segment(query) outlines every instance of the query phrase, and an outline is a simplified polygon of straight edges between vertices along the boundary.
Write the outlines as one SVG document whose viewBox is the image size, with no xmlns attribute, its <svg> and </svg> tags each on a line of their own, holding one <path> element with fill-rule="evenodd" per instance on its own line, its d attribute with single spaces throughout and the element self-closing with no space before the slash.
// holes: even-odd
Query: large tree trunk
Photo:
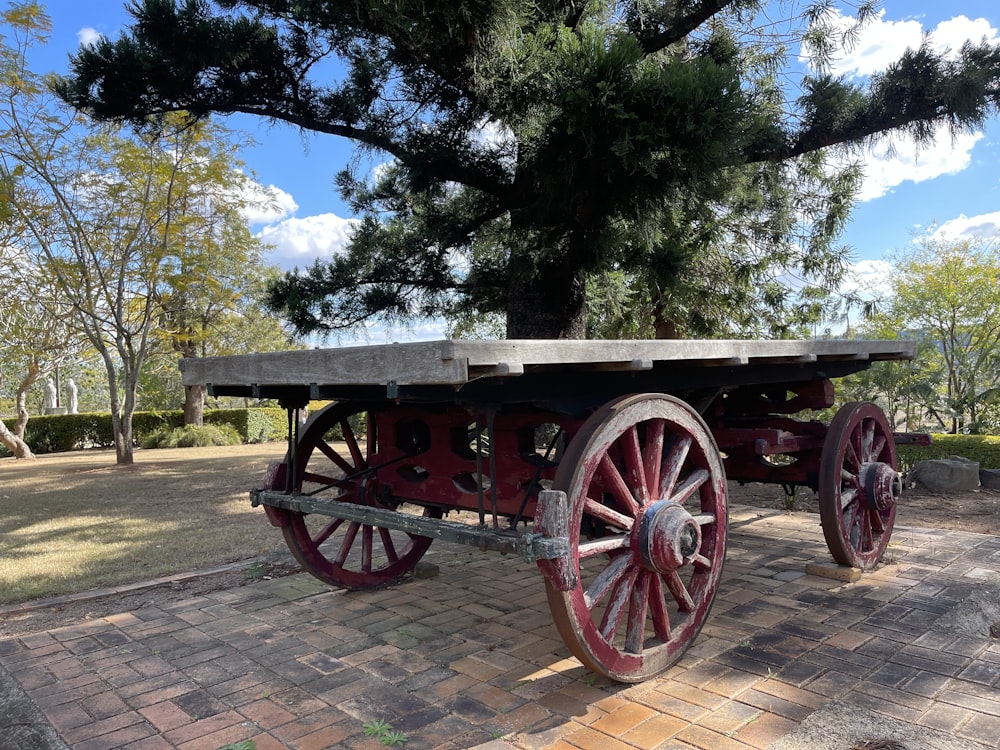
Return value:
<svg viewBox="0 0 1000 750">
<path fill-rule="evenodd" d="M 571 258 L 565 258 L 540 265 L 525 257 L 514 254 L 511 259 L 506 303 L 507 325 L 506 337 L 510 339 L 586 339 L 585 274 L 573 264 Z"/>
<path fill-rule="evenodd" d="M 33 459 L 34 456 L 29 447 L 20 437 L 9 430 L 4 422 L 0 419 L 0 442 L 9 449 L 16 459 Z"/>
</svg>

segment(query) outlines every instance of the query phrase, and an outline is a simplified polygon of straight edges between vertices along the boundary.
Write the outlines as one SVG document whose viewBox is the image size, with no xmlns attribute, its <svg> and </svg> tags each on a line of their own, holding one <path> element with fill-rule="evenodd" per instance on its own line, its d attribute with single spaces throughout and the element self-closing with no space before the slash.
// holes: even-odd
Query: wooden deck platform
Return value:
<svg viewBox="0 0 1000 750">
<path fill-rule="evenodd" d="M 228 387 L 339 385 L 460 386 L 480 378 L 511 378 L 527 374 L 560 371 L 647 371 L 674 363 L 692 367 L 738 367 L 757 364 L 794 364 L 857 361 L 861 370 L 873 361 L 913 359 L 916 342 L 875 340 L 444 340 L 440 341 L 319 349 L 180 360 L 184 385 L 206 384 Z"/>
</svg>

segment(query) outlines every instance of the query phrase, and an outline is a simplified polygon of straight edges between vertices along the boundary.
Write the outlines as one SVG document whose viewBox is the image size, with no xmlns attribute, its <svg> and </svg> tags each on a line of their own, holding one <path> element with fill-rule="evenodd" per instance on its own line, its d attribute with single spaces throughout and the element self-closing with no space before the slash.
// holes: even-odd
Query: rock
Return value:
<svg viewBox="0 0 1000 750">
<path fill-rule="evenodd" d="M 1000 490 L 1000 470 L 996 469 L 981 469 L 979 473 L 980 483 L 983 489 Z"/>
<path fill-rule="evenodd" d="M 979 475 L 979 463 L 959 456 L 951 456 L 944 459 L 936 459 L 917 462 L 906 476 L 906 483 L 910 486 L 917 485 L 931 490 L 944 491 L 966 491 L 978 489 L 980 484 Z"/>
</svg>

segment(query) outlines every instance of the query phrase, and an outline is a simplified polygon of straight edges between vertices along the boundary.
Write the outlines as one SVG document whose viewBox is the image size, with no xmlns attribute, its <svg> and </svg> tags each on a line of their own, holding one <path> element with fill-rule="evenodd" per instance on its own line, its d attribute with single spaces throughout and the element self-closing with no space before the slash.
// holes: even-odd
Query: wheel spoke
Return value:
<svg viewBox="0 0 1000 750">
<path fill-rule="evenodd" d="M 604 613 L 599 631 L 605 639 L 610 642 L 614 639 L 626 610 L 640 570 L 639 566 L 630 566 L 626 573 L 614 588 L 612 597 Z"/>
<path fill-rule="evenodd" d="M 625 515 L 587 496 L 584 506 L 584 512 L 609 524 L 625 531 L 630 531 L 634 523 L 634 518 Z"/>
<path fill-rule="evenodd" d="M 354 462 L 355 471 L 367 468 L 367 463 L 361 452 L 360 448 L 353 430 L 347 419 L 343 419 L 340 424 L 343 435 Z"/>
<path fill-rule="evenodd" d="M 646 472 L 646 482 L 647 490 L 651 492 L 657 492 L 660 486 L 660 475 L 664 442 L 665 420 L 661 419 L 654 419 L 647 423 L 646 439 L 643 460 Z M 658 495 L 654 500 L 660 499 L 663 495 Z"/>
<path fill-rule="evenodd" d="M 658 498 L 665 499 L 671 496 L 692 444 L 692 437 L 686 434 L 679 437 L 672 443 L 669 453 L 666 457 L 666 464 L 662 469 L 663 473 L 660 480 Z"/>
<path fill-rule="evenodd" d="M 662 577 L 678 606 L 679 611 L 684 612 L 692 612 L 695 608 L 695 604 L 690 594 L 676 571 L 671 571 L 662 575 Z"/>
<path fill-rule="evenodd" d="M 671 639 L 671 634 L 669 614 L 667 610 L 661 577 L 653 574 L 650 578 L 650 586 L 649 597 L 654 631 L 658 639 L 665 643 Z"/>
<path fill-rule="evenodd" d="M 872 461 L 875 425 L 874 420 L 866 419 L 861 422 L 861 429 L 859 434 L 861 451 L 861 460 L 862 464 Z"/>
<path fill-rule="evenodd" d="M 579 558 L 585 559 L 599 555 L 609 553 L 629 547 L 629 538 L 626 534 L 602 537 L 588 542 L 581 542 L 579 546 Z"/>
<path fill-rule="evenodd" d="M 884 523 L 880 512 L 877 507 L 873 506 L 869 508 L 869 513 L 872 529 L 875 535 L 880 536 L 884 533 L 885 529 Z"/>
<path fill-rule="evenodd" d="M 697 513 L 692 515 L 692 519 L 700 526 L 706 526 L 716 522 L 717 518 L 716 514 L 712 513 Z"/>
<path fill-rule="evenodd" d="M 605 484 L 610 492 L 620 504 L 620 507 L 633 517 L 637 517 L 640 512 L 639 506 L 632 495 L 630 490 L 620 473 L 606 452 L 601 459 L 599 467 L 599 472 Z"/>
<path fill-rule="evenodd" d="M 399 562 L 399 557 L 389 530 L 383 527 L 378 527 L 379 534 L 388 562 L 392 564 Z"/>
<path fill-rule="evenodd" d="M 341 454 L 324 440 L 317 443 L 317 448 L 332 462 L 336 465 L 344 472 L 346 476 L 350 476 L 356 472 L 356 464 L 352 466 Z"/>
<path fill-rule="evenodd" d="M 856 474 L 860 471 L 861 465 L 861 460 L 859 457 L 858 452 L 854 444 L 853 436 L 849 436 L 845 446 L 844 466 L 850 463 L 852 471 L 852 475 Z"/>
<path fill-rule="evenodd" d="M 318 547 L 328 540 L 331 535 L 343 524 L 343 519 L 334 518 L 324 526 L 324 527 L 313 539 L 315 546 Z"/>
<path fill-rule="evenodd" d="M 361 568 L 362 572 L 369 573 L 372 571 L 373 526 L 365 524 L 362 528 L 362 553 Z"/>
<path fill-rule="evenodd" d="M 709 471 L 703 469 L 699 469 L 687 477 L 680 485 L 676 487 L 674 492 L 670 500 L 679 504 L 684 504 L 688 498 L 698 490 L 710 477 Z"/>
<path fill-rule="evenodd" d="M 627 482 L 629 486 L 635 488 L 635 496 L 640 506 L 648 504 L 650 500 L 644 468 L 642 452 L 640 446 L 637 426 L 633 425 L 624 433 L 621 443 L 625 466 Z"/>
<path fill-rule="evenodd" d="M 344 537 L 342 541 L 340 550 L 334 562 L 338 566 L 343 567 L 349 555 L 354 543 L 361 524 L 354 522 L 350 522 Z"/>
<path fill-rule="evenodd" d="M 872 461 L 878 461 L 882 455 L 887 443 L 887 438 L 883 435 L 878 435 L 872 447 L 872 451 L 870 457 Z"/>
<path fill-rule="evenodd" d="M 325 475 L 307 471 L 302 474 L 302 483 L 310 483 L 326 485 L 340 489 L 346 489 L 351 486 L 350 483 L 342 478 L 335 478 Z"/>
<path fill-rule="evenodd" d="M 591 609 L 604 598 L 608 591 L 618 583 L 628 570 L 631 560 L 629 554 L 621 554 L 614 558 L 594 579 L 584 593 L 584 600 L 588 608 Z"/>
<path fill-rule="evenodd" d="M 858 503 L 852 503 L 844 508 L 842 526 L 845 531 L 845 537 L 849 542 L 852 538 L 852 530 L 857 526 L 858 520 Z"/>
<path fill-rule="evenodd" d="M 647 617 L 652 575 L 647 571 L 640 571 L 630 598 L 626 635 L 624 648 L 628 653 L 638 654 L 642 653 L 645 637 L 645 625 Z"/>
<path fill-rule="evenodd" d="M 855 500 L 857 496 L 857 491 L 853 488 L 845 488 L 841 490 L 841 508 L 844 509 L 850 506 Z"/>
<path fill-rule="evenodd" d="M 704 571 L 708 571 L 712 569 L 713 565 L 710 559 L 699 553 L 692 558 L 692 564 L 698 569 Z"/>
</svg>

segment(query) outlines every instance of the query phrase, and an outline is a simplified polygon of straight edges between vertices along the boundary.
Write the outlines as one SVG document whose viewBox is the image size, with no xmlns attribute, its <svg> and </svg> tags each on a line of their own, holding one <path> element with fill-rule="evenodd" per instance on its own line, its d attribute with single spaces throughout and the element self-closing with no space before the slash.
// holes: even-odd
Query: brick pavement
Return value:
<svg viewBox="0 0 1000 750">
<path fill-rule="evenodd" d="M 924 529 L 897 529 L 890 547 L 890 564 L 852 584 L 804 574 L 805 563 L 827 553 L 815 517 L 738 508 L 733 511 L 724 579 L 708 622 L 692 648 L 666 676 L 635 686 L 618 685 L 593 676 L 569 656 L 551 622 L 540 575 L 521 560 L 436 543 L 425 558 L 439 565 L 441 575 L 374 592 L 333 592 L 304 574 L 261 582 L 172 604 L 145 608 L 0 643 L 0 661 L 72 750 L 213 750 L 251 739 L 257 750 L 384 747 L 363 728 L 376 719 L 407 735 L 406 749 L 511 748 L 717 750 L 780 747 L 823 747 L 823 718 L 845 727 L 853 716 L 954 739 L 956 746 L 1000 748 L 1000 643 L 984 634 L 984 621 L 1000 584 L 1000 537 Z M 817 732 L 797 746 L 797 736 L 814 724 Z"/>
</svg>

